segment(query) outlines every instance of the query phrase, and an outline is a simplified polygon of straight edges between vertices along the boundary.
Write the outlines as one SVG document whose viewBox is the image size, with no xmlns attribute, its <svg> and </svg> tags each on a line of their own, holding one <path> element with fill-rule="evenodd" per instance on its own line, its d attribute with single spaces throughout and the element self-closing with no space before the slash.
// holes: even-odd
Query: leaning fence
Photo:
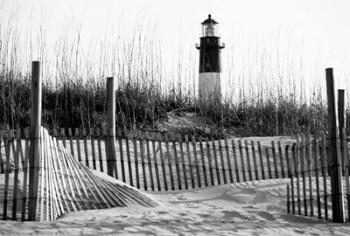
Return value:
<svg viewBox="0 0 350 236">
<path fill-rule="evenodd" d="M 94 173 L 82 163 L 78 162 L 57 139 L 49 135 L 46 129 L 40 128 L 38 164 L 33 167 L 30 163 L 30 148 L 33 144 L 28 135 L 28 128 L 22 133 L 20 129 L 1 134 L 0 139 L 0 156 L 2 169 L 0 175 L 0 209 L 1 219 L 6 220 L 29 220 L 44 221 L 53 220 L 66 213 L 72 211 L 92 209 L 97 209 L 120 206 L 125 206 L 130 203 L 146 206 L 152 206 L 156 204 L 136 190 L 105 176 Z M 37 175 L 37 184 L 30 178 L 31 168 L 34 168 L 33 173 Z M 31 196 L 31 192 L 37 193 Z"/>
</svg>

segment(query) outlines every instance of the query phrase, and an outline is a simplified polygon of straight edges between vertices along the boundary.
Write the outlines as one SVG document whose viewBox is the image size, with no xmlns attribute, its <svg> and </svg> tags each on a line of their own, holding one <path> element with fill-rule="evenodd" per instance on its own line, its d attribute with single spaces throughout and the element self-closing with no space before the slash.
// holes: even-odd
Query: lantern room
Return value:
<svg viewBox="0 0 350 236">
<path fill-rule="evenodd" d="M 207 19 L 201 23 L 202 25 L 202 37 L 217 37 L 218 35 L 218 22 L 217 22 L 213 19 L 212 19 L 210 14 L 209 14 Z"/>
</svg>

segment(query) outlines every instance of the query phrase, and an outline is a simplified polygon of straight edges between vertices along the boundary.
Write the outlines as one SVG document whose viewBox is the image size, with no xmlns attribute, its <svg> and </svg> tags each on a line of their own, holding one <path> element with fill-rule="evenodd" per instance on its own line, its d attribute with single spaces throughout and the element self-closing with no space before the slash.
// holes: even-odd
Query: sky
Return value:
<svg viewBox="0 0 350 236">
<path fill-rule="evenodd" d="M 238 84 L 249 87 L 264 82 L 269 82 L 271 77 L 284 77 L 293 76 L 299 78 L 308 87 L 323 86 L 324 68 L 333 67 L 335 72 L 337 88 L 347 88 L 346 78 L 350 78 L 350 24 L 350 1 L 346 0 L 239 0 L 179 0 L 175 1 L 161 0 L 62 0 L 58 1 L 50 0 L 0 0 L 0 21 L 5 22 L 12 14 L 23 31 L 33 31 L 37 32 L 40 26 L 46 29 L 47 48 L 54 47 L 54 43 L 61 33 L 79 31 L 82 39 L 81 47 L 89 48 L 94 43 L 105 37 L 111 37 L 113 41 L 119 37 L 129 37 L 140 27 L 144 30 L 149 31 L 149 40 L 159 45 L 165 73 L 174 74 L 179 67 L 179 61 L 187 66 L 191 74 L 197 75 L 198 69 L 198 52 L 195 48 L 195 43 L 198 43 L 201 32 L 201 22 L 206 19 L 209 12 L 219 24 L 219 34 L 226 47 L 222 52 L 222 77 L 229 89 L 235 90 Z M 256 83 L 257 77 L 265 77 Z M 33 59 L 39 55 L 32 55 Z M 185 81 L 181 82 L 187 86 Z"/>
</svg>

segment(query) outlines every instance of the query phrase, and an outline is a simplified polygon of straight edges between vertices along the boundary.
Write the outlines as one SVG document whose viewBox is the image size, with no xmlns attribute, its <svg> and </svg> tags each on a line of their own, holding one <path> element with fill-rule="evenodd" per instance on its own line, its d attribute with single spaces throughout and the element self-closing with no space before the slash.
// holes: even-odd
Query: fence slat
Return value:
<svg viewBox="0 0 350 236">
<path fill-rule="evenodd" d="M 7 218 L 8 199 L 9 183 L 9 176 L 11 172 L 10 155 L 11 148 L 10 147 L 12 140 L 7 140 L 9 139 L 5 140 L 5 151 L 6 157 L 5 180 L 5 187 L 4 191 L 3 210 L 3 220 L 6 220 Z"/>
<path fill-rule="evenodd" d="M 195 139 L 195 138 L 192 134 L 191 139 L 192 147 L 194 155 L 194 159 L 196 168 L 196 172 L 198 187 L 201 187 L 202 185 L 201 183 L 200 168 L 199 169 L 200 165 L 198 159 L 197 151 L 197 147 Z"/>
<path fill-rule="evenodd" d="M 42 221 L 44 220 L 44 198 L 46 198 L 44 188 L 46 188 L 45 182 L 46 176 L 45 164 L 46 158 L 46 149 L 48 149 L 44 146 L 47 145 L 47 142 L 43 141 L 45 142 L 41 142 L 40 149 L 41 147 L 40 155 L 41 153 L 41 157 L 39 158 L 40 166 L 40 170 L 37 172 L 40 172 L 39 179 L 39 181 L 41 181 L 38 186 L 39 187 L 38 196 L 39 203 L 38 206 L 37 220 Z M 40 130 L 41 134 L 40 137 L 45 140 L 46 137 L 45 132 L 44 134 L 41 128 Z"/>
<path fill-rule="evenodd" d="M 91 145 L 92 161 L 93 169 L 96 170 L 96 157 L 95 144 L 96 136 L 93 128 L 90 128 L 89 131 L 89 133 Z"/>
<path fill-rule="evenodd" d="M 265 149 L 266 161 L 267 161 L 268 173 L 269 176 L 267 177 L 270 179 L 272 179 L 272 174 L 270 160 L 269 149 L 267 148 L 263 148 Z"/>
<path fill-rule="evenodd" d="M 196 188 L 195 187 L 195 181 L 193 172 L 194 164 L 193 166 L 190 150 L 189 139 L 187 135 L 184 136 L 185 141 L 187 157 L 188 164 L 190 172 L 191 184 L 192 189 Z M 196 164 L 198 164 L 197 162 Z"/>
<path fill-rule="evenodd" d="M 284 160 L 283 155 L 281 144 L 281 142 L 279 141 L 277 142 L 278 148 L 279 157 L 280 163 L 280 167 L 282 178 L 285 178 L 286 177 L 285 172 L 284 163 L 283 158 Z"/>
<path fill-rule="evenodd" d="M 130 150 L 129 136 L 126 130 L 124 128 L 124 133 L 126 145 L 127 158 L 128 168 L 129 184 L 132 186 L 134 186 L 133 179 L 132 166 Z"/>
<path fill-rule="evenodd" d="M 89 158 L 90 156 L 88 151 L 87 140 L 87 133 L 85 128 L 83 128 L 82 131 L 82 136 L 84 147 L 84 153 L 85 163 L 88 168 L 89 166 Z"/>
<path fill-rule="evenodd" d="M 297 142 L 292 148 L 292 159 L 295 173 L 296 179 L 297 195 L 298 213 L 300 216 L 301 214 L 301 205 L 300 188 L 299 170 L 300 169 L 299 156 L 299 141 L 297 136 Z"/>
<path fill-rule="evenodd" d="M 185 189 L 188 189 L 188 182 L 186 170 L 186 165 L 184 156 L 183 143 L 182 136 L 180 135 L 178 135 L 180 149 L 180 153 L 182 165 L 184 182 L 185 185 Z"/>
<path fill-rule="evenodd" d="M 236 149 L 235 141 L 233 140 L 231 140 L 232 147 L 233 153 L 234 161 L 236 176 L 236 182 L 240 182 L 240 178 L 239 173 L 238 163 Z"/>
<path fill-rule="evenodd" d="M 50 216 L 49 220 L 52 221 L 56 219 L 57 218 L 57 214 L 58 208 L 57 201 L 55 201 L 57 197 L 56 198 L 56 194 L 53 181 L 52 182 L 53 178 L 52 179 L 53 170 L 51 164 L 51 158 L 47 158 L 47 166 L 46 164 L 47 172 L 48 176 L 47 177 L 48 184 L 50 191 L 49 197 L 50 205 L 49 210 L 50 208 Z M 47 150 L 47 155 L 50 156 L 50 152 L 51 151 Z M 50 142 L 48 145 L 50 146 Z M 61 137 L 63 137 L 62 135 Z"/>
<path fill-rule="evenodd" d="M 165 191 L 169 191 L 168 190 L 167 175 L 165 167 L 165 162 L 163 153 L 162 142 L 159 140 L 162 140 L 162 137 L 161 134 L 158 140 L 158 144 L 160 153 L 160 158 L 162 170 L 163 180 Z"/>
<path fill-rule="evenodd" d="M 12 220 L 16 220 L 17 218 L 17 205 L 19 182 L 18 178 L 19 166 L 19 157 L 22 144 L 21 143 L 21 129 L 17 129 L 16 132 L 16 151 L 14 154 L 14 174 L 13 191 L 12 210 Z"/>
<path fill-rule="evenodd" d="M 226 171 L 226 169 L 223 155 L 222 144 L 221 146 L 222 142 L 219 138 L 218 140 L 218 144 L 219 150 L 220 159 L 222 168 L 222 173 L 224 184 L 227 184 Z"/>
<path fill-rule="evenodd" d="M 211 140 L 212 142 L 213 157 L 214 157 L 215 167 L 217 178 L 217 182 L 219 186 L 221 183 L 220 173 L 219 168 L 217 156 L 215 141 L 215 140 L 212 136 Z"/>
<path fill-rule="evenodd" d="M 76 158 L 74 151 L 74 147 L 73 140 L 72 135 L 73 137 L 72 128 L 68 128 L 68 134 L 70 146 L 70 149 L 72 156 Z"/>
<path fill-rule="evenodd" d="M 161 187 L 160 183 L 159 172 L 158 166 L 157 153 L 155 142 L 154 138 L 153 140 L 152 138 L 152 143 L 153 157 L 154 161 L 155 173 L 156 178 L 157 186 L 158 191 L 161 191 Z M 131 174 L 131 169 L 129 170 L 130 172 Z"/>
<path fill-rule="evenodd" d="M 52 220 L 56 219 L 58 215 L 59 215 L 64 212 L 63 206 L 62 205 L 60 201 L 59 201 L 57 184 L 55 180 L 55 174 L 52 162 L 54 161 L 53 158 L 48 158 L 48 167 L 50 186 L 53 197 L 54 204 L 53 215 L 53 219 L 50 220 Z M 52 154 L 52 150 L 48 150 L 48 155 L 50 155 Z M 22 220 L 23 218 L 23 213 L 22 215 Z"/>
<path fill-rule="evenodd" d="M 249 143 L 251 143 L 251 147 L 253 159 L 254 170 L 255 176 L 255 180 L 259 180 L 258 171 L 257 163 L 256 154 L 255 143 L 253 140 Z"/>
<path fill-rule="evenodd" d="M 209 166 L 209 170 L 211 182 L 211 185 L 214 186 L 215 184 L 213 172 L 212 162 L 212 158 L 210 150 L 210 145 L 209 140 L 206 140 L 206 144 L 207 156 Z"/>
<path fill-rule="evenodd" d="M 293 166 L 292 166 L 293 164 L 291 160 L 290 162 L 289 151 L 289 147 L 291 146 L 287 145 L 285 147 L 285 156 L 287 171 L 287 177 L 290 178 L 292 177 L 294 172 L 293 172 L 292 168 L 293 170 Z"/>
<path fill-rule="evenodd" d="M 310 216 L 314 216 L 313 201 L 313 197 L 312 180 L 312 175 L 311 171 L 312 171 L 311 155 L 312 157 L 311 153 L 312 149 L 311 151 L 312 144 L 311 141 L 310 134 L 307 135 L 306 144 L 306 148 L 307 152 L 306 154 L 307 168 L 309 183 L 309 192 L 310 212 Z"/>
<path fill-rule="evenodd" d="M 181 178 L 179 163 L 177 151 L 176 144 L 176 137 L 172 137 L 173 139 L 172 143 L 173 147 L 173 151 L 174 155 L 175 165 L 177 177 L 178 185 L 178 189 L 180 190 L 182 189 Z"/>
<path fill-rule="evenodd" d="M 5 147 L 5 141 L 3 139 L 1 131 L 0 134 L 0 157 L 4 156 L 3 155 L 1 146 L 2 148 L 3 144 Z M 2 158 L 0 158 L 0 173 L 4 173 L 5 171 L 4 166 L 4 162 Z"/>
<path fill-rule="evenodd" d="M 262 149 L 260 141 L 256 142 L 258 143 L 258 149 L 260 164 L 260 166 L 262 177 L 263 180 L 267 179 L 265 177 L 265 166 L 263 162 L 263 156 Z"/>
<path fill-rule="evenodd" d="M 134 136 L 132 140 L 133 142 L 134 154 L 134 158 L 136 179 L 136 188 L 140 189 L 140 182 L 139 169 L 138 156 L 137 141 L 135 137 Z"/>
<path fill-rule="evenodd" d="M 100 165 L 99 165 L 101 173 L 102 172 L 104 172 L 103 161 L 102 149 L 102 145 L 101 143 L 103 139 L 101 135 L 101 130 L 98 128 L 97 127 L 96 133 L 97 137 L 98 151 L 99 161 Z"/>
<path fill-rule="evenodd" d="M 28 211 L 25 209 L 27 209 L 28 199 L 28 174 L 29 156 L 29 152 L 30 146 L 29 148 L 30 143 L 29 136 L 29 128 L 25 128 L 24 131 L 25 144 L 25 148 L 24 155 L 22 155 L 23 176 L 23 193 L 22 206 L 21 219 L 23 222 L 26 218 Z"/>
<path fill-rule="evenodd" d="M 277 179 L 279 178 L 279 174 L 277 162 L 276 149 L 275 141 L 271 141 L 272 151 L 273 162 L 274 168 L 274 176 L 275 174 L 274 178 Z"/>
<path fill-rule="evenodd" d="M 287 212 L 290 213 L 290 188 L 288 184 L 287 187 Z"/>
<path fill-rule="evenodd" d="M 293 164 L 293 160 L 290 162 L 288 161 L 288 169 L 290 171 L 288 175 L 289 179 L 290 177 L 291 189 L 291 198 L 292 210 L 292 214 L 295 214 L 295 195 L 294 188 L 295 190 L 294 179 L 294 174 L 293 170 L 294 166 Z M 285 149 L 286 159 L 286 160 L 289 159 L 289 145 L 286 145 Z M 295 147 L 293 144 L 292 149 L 292 153 L 295 153 Z"/>
<path fill-rule="evenodd" d="M 49 147 L 50 146 L 48 141 L 45 142 L 46 147 L 42 145 L 43 146 L 42 151 L 42 173 L 43 171 L 42 177 L 44 184 L 44 189 L 47 191 L 41 193 L 43 197 L 43 198 L 42 202 L 46 204 L 41 207 L 46 209 L 41 213 L 42 217 L 45 221 L 49 221 L 49 217 L 51 216 L 50 208 L 51 210 L 53 208 L 49 206 L 52 201 L 51 187 L 49 186 L 49 182 L 48 182 L 50 174 L 48 170 L 48 161 L 49 157 L 48 153 Z M 49 135 L 47 132 L 44 136 L 46 139 Z"/>
<path fill-rule="evenodd" d="M 88 148 L 87 140 L 88 136 L 87 138 L 87 132 L 86 128 L 82 128 L 82 137 L 81 137 L 83 141 L 84 149 L 84 154 L 85 164 L 88 168 L 90 164 L 89 162 L 90 160 L 89 161 L 90 156 Z"/>
<path fill-rule="evenodd" d="M 171 189 L 174 190 L 175 190 L 174 178 L 173 174 L 172 163 L 170 150 L 169 145 L 169 138 L 167 134 L 165 134 L 164 137 L 166 148 L 167 155 L 166 156 L 168 157 L 164 159 L 167 160 L 168 164 L 170 179 L 171 185 Z"/>
<path fill-rule="evenodd" d="M 203 140 L 199 139 L 200 151 L 201 159 L 202 163 L 203 175 L 206 188 L 208 185 L 207 175 L 206 170 L 206 166 L 204 157 L 204 153 L 202 141 Z"/>
<path fill-rule="evenodd" d="M 301 152 L 300 156 L 301 170 L 303 190 L 303 194 L 304 210 L 304 215 L 307 216 L 308 216 L 307 199 L 306 182 L 306 178 L 305 173 L 306 169 L 305 168 L 305 148 L 306 144 L 305 137 L 303 134 L 301 137 L 300 152 Z"/>
<path fill-rule="evenodd" d="M 81 154 L 80 143 L 80 139 L 79 135 L 80 137 L 79 129 L 77 128 L 75 128 L 75 135 L 74 133 L 75 137 L 76 145 L 77 146 L 78 160 L 81 164 L 82 162 Z"/>
<path fill-rule="evenodd" d="M 327 146 L 327 142 L 325 137 L 322 138 L 321 149 L 321 164 L 323 180 L 324 198 L 324 208 L 325 220 L 328 220 L 328 197 L 327 182 L 328 166 L 328 162 L 326 156 L 327 152 L 326 148 Z"/>
<path fill-rule="evenodd" d="M 118 142 L 119 146 L 120 162 L 121 167 L 122 181 L 126 183 L 125 168 L 124 156 L 123 147 L 123 142 L 122 133 L 120 127 L 118 127 L 117 132 Z"/>
<path fill-rule="evenodd" d="M 228 166 L 229 173 L 230 179 L 230 183 L 233 183 L 233 176 L 231 163 L 230 156 L 229 147 L 227 138 L 224 139 L 224 140 L 226 155 Z"/>
<path fill-rule="evenodd" d="M 148 188 L 147 187 L 146 169 L 145 166 L 145 156 L 144 141 L 145 140 L 141 139 L 139 141 L 140 148 L 141 162 L 142 167 L 143 181 L 143 187 L 146 192 Z"/>
<path fill-rule="evenodd" d="M 242 148 L 243 150 L 241 139 L 238 140 L 239 147 L 239 151 L 241 163 L 241 167 L 243 180 L 244 182 L 248 181 L 246 179 L 246 172 L 244 158 L 243 152 Z"/>
<path fill-rule="evenodd" d="M 314 137 L 313 144 L 313 149 L 312 147 L 313 153 L 313 157 L 314 167 L 316 186 L 317 210 L 318 214 L 318 218 L 321 219 L 322 215 L 321 210 L 321 201 L 320 194 L 319 177 L 319 171 L 318 162 L 319 164 L 318 157 L 318 151 L 319 143 L 317 139 L 315 138 Z"/>
<path fill-rule="evenodd" d="M 253 180 L 252 176 L 252 172 L 250 160 L 250 156 L 249 152 L 248 141 L 246 140 L 244 141 L 245 145 L 246 157 L 247 161 L 248 171 L 249 180 L 251 181 Z"/>
<path fill-rule="evenodd" d="M 118 169 L 116 165 L 115 164 L 113 168 L 111 168 L 112 166 L 111 162 L 113 161 L 109 156 L 110 153 L 113 148 L 109 146 L 111 146 L 111 136 L 107 133 L 107 129 L 106 127 L 102 127 L 102 135 L 104 139 L 103 140 L 105 145 L 106 163 L 106 168 L 107 174 L 114 169 L 115 177 L 114 174 L 110 176 L 117 178 L 115 179 L 119 179 L 118 174 Z M 114 150 L 116 151 L 116 149 L 114 146 Z M 109 130 L 108 132 L 110 133 L 111 131 Z"/>
<path fill-rule="evenodd" d="M 147 160 L 148 162 L 149 175 L 151 184 L 151 190 L 154 191 L 155 189 L 153 176 L 152 163 L 150 147 L 148 136 L 149 137 L 148 133 L 147 132 L 146 136 L 147 136 L 145 141 L 146 141 Z"/>
</svg>

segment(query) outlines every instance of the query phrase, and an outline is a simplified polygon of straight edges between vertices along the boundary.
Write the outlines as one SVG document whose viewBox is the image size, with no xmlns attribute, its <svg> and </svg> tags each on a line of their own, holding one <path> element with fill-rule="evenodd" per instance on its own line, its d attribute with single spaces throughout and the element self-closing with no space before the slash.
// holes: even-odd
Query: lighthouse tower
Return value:
<svg viewBox="0 0 350 236">
<path fill-rule="evenodd" d="M 211 18 L 211 15 L 209 14 L 207 19 L 201 23 L 202 25 L 202 37 L 200 37 L 200 45 L 196 45 L 196 48 L 199 49 L 199 92 L 199 98 L 203 100 L 217 98 L 221 98 L 221 85 L 220 80 L 221 66 L 220 51 L 224 48 L 224 44 L 220 42 L 220 37 L 218 37 L 218 33 L 217 26 L 218 22 Z"/>
</svg>

